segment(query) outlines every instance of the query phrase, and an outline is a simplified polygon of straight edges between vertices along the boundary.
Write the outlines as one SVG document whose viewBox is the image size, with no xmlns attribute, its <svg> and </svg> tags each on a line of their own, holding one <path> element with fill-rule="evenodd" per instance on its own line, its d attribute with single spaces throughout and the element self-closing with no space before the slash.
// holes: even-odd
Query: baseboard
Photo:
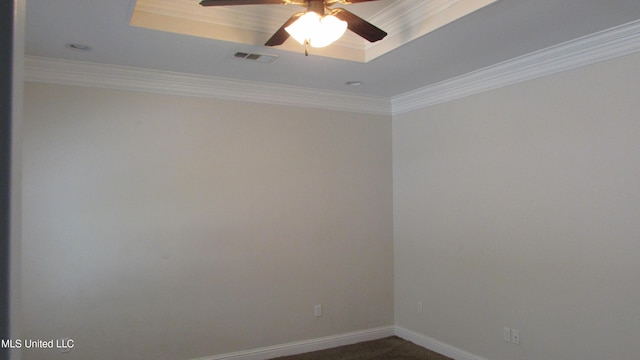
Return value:
<svg viewBox="0 0 640 360">
<path fill-rule="evenodd" d="M 347 333 L 295 342 L 243 351 L 200 358 L 192 360 L 265 360 L 277 357 L 298 354 L 313 351 L 322 350 L 344 345 L 352 344 L 364 341 L 374 340 L 394 335 L 396 327 L 391 326 L 382 327 Z"/>
<path fill-rule="evenodd" d="M 456 360 L 488 360 L 481 357 L 470 353 L 455 347 L 432 338 L 412 331 L 399 326 L 395 326 L 394 334 L 399 337 L 412 342 L 423 347 L 441 354 Z"/>
</svg>

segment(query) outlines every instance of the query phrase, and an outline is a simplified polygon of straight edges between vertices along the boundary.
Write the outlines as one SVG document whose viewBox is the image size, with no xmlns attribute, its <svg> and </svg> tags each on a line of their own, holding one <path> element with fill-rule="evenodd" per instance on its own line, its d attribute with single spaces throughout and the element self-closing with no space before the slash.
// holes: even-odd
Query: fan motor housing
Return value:
<svg viewBox="0 0 640 360">
<path fill-rule="evenodd" d="M 308 2 L 307 9 L 308 11 L 312 11 L 322 16 L 325 12 L 325 8 L 324 1 L 322 0 L 309 0 Z"/>
</svg>

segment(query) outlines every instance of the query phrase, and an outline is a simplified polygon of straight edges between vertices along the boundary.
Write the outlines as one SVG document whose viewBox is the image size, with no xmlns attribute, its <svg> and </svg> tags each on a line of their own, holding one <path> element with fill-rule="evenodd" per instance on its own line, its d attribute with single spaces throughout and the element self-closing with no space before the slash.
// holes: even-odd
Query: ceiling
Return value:
<svg viewBox="0 0 640 360">
<path fill-rule="evenodd" d="M 27 0 L 26 31 L 26 55 L 176 72 L 220 78 L 269 83 L 380 97 L 392 97 L 567 41 L 640 19 L 640 0 L 500 0 L 364 63 L 313 55 L 305 57 L 302 51 L 298 52 L 186 35 L 131 26 L 130 21 L 136 0 Z M 377 2 L 348 5 L 350 11 L 365 18 L 375 15 L 379 8 L 392 4 L 395 0 L 381 0 Z M 272 54 L 279 58 L 269 64 L 236 59 L 232 56 L 237 51 Z M 88 45 L 92 50 L 82 51 L 65 46 L 71 43 Z M 346 86 L 346 81 L 363 81 L 361 86 Z M 250 5 L 270 8 L 274 5 Z M 424 0 L 401 0 L 420 2 Z"/>
<path fill-rule="evenodd" d="M 250 45 L 263 45 L 294 13 L 301 13 L 306 10 L 299 5 L 281 6 L 220 6 L 202 7 L 196 0 L 135 0 L 136 4 L 132 14 L 130 24 L 134 26 Z M 354 4 L 353 9 L 360 16 L 389 33 L 383 40 L 371 43 L 349 31 L 330 46 L 311 49 L 312 55 L 362 62 L 368 62 L 428 33 L 465 16 L 497 0 L 378 0 Z M 301 53 L 304 47 L 290 38 L 277 48 Z M 347 6 L 337 3 L 329 7 L 333 10 L 351 6 Z"/>
</svg>

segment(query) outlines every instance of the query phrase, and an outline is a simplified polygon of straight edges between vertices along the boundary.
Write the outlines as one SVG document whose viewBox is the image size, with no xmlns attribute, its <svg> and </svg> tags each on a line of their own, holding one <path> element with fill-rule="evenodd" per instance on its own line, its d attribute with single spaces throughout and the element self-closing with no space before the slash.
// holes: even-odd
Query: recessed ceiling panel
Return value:
<svg viewBox="0 0 640 360">
<path fill-rule="evenodd" d="M 306 10 L 298 5 L 253 5 L 202 7 L 197 0 L 137 0 L 129 23 L 133 26 L 250 45 L 263 45 L 280 26 L 295 13 Z M 310 48 L 310 54 L 360 62 L 367 62 L 395 49 L 400 46 L 439 28 L 498 0 L 381 0 L 348 5 L 335 5 L 345 8 L 387 32 L 387 37 L 375 43 L 370 43 L 354 34 L 347 32 L 340 40 L 325 48 Z M 279 49 L 303 53 L 304 47 L 290 37 Z"/>
</svg>

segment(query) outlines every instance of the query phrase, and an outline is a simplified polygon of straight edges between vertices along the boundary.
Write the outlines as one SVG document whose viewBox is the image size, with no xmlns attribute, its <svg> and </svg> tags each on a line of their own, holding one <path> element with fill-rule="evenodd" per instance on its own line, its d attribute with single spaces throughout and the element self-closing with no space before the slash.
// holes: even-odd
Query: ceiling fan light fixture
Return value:
<svg viewBox="0 0 640 360">
<path fill-rule="evenodd" d="M 345 32 L 348 26 L 347 22 L 343 21 L 332 15 L 328 15 L 322 16 L 313 11 L 308 11 L 292 24 L 284 29 L 298 42 L 302 45 L 306 43 L 313 47 L 318 48 L 327 46 L 339 39 Z"/>
</svg>

